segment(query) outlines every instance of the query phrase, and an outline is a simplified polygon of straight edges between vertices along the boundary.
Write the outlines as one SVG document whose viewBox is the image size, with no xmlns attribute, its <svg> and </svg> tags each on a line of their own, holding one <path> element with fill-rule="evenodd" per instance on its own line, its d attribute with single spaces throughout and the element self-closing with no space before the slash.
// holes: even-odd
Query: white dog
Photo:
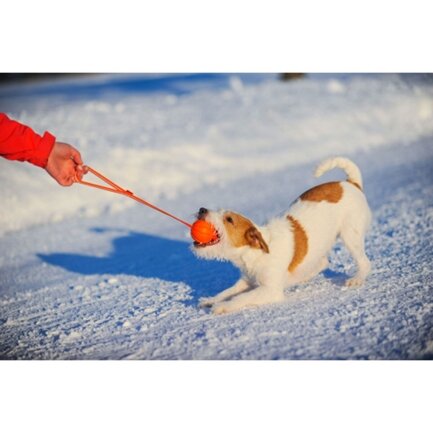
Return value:
<svg viewBox="0 0 433 433">
<path fill-rule="evenodd" d="M 215 314 L 228 313 L 247 307 L 279 302 L 284 299 L 284 288 L 308 280 L 328 267 L 327 255 L 339 235 L 357 263 L 357 274 L 345 283 L 350 286 L 362 284 L 371 269 L 370 262 L 364 251 L 364 237 L 371 220 L 371 213 L 363 190 L 362 177 L 359 168 L 349 159 L 339 157 L 329 159 L 320 164 L 315 173 L 316 178 L 336 167 L 344 169 L 348 176 L 347 181 L 325 183 L 312 188 L 301 195 L 291 206 L 285 215 L 271 220 L 267 225 L 260 227 L 244 216 L 228 210 L 210 211 L 201 207 L 197 217 L 213 223 L 219 238 L 206 244 L 194 242 L 193 251 L 198 257 L 209 259 L 229 260 L 241 270 L 242 275 L 238 282 L 214 297 L 201 299 L 200 306 L 210 306 Z"/>
</svg>

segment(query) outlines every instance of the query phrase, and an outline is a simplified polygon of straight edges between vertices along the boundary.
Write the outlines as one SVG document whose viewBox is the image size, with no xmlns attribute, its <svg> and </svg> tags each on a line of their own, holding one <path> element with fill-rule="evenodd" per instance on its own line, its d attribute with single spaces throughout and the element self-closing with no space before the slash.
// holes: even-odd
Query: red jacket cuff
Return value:
<svg viewBox="0 0 433 433">
<path fill-rule="evenodd" d="M 45 168 L 47 164 L 49 156 L 51 152 L 55 142 L 55 137 L 47 131 L 45 132 L 38 145 L 32 154 L 31 158 L 28 159 L 29 162 L 42 168 Z"/>
</svg>

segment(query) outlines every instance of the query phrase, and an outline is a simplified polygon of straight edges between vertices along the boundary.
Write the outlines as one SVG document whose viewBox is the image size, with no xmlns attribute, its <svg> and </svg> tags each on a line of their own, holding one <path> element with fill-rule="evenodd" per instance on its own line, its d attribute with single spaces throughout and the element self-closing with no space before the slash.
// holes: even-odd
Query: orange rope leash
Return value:
<svg viewBox="0 0 433 433">
<path fill-rule="evenodd" d="M 76 177 L 75 182 L 88 186 L 123 195 L 128 197 L 157 211 L 166 215 L 191 228 L 191 224 L 177 217 L 137 196 L 132 192 L 121 187 L 89 166 L 86 166 L 89 172 L 99 178 L 106 183 L 112 188 L 102 185 L 81 180 Z"/>
</svg>

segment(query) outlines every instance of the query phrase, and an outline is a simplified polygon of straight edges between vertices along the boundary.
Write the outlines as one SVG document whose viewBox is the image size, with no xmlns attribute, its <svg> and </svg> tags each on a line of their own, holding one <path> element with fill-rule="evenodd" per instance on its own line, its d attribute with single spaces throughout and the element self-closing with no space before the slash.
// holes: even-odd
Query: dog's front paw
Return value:
<svg viewBox="0 0 433 433">
<path fill-rule="evenodd" d="M 364 279 L 360 278 L 355 276 L 356 277 L 349 278 L 351 279 L 346 280 L 345 285 L 349 287 L 355 287 L 360 286 L 364 283 Z"/>
<path fill-rule="evenodd" d="M 226 301 L 222 302 L 218 302 L 213 305 L 211 310 L 213 314 L 218 315 L 236 312 L 242 309 L 243 307 L 231 301 Z"/>
<path fill-rule="evenodd" d="M 203 308 L 210 307 L 216 302 L 214 297 L 201 297 L 199 301 L 199 307 Z"/>
<path fill-rule="evenodd" d="M 216 315 L 226 314 L 227 313 L 231 311 L 227 302 L 220 302 L 213 305 L 212 309 L 212 313 Z"/>
</svg>

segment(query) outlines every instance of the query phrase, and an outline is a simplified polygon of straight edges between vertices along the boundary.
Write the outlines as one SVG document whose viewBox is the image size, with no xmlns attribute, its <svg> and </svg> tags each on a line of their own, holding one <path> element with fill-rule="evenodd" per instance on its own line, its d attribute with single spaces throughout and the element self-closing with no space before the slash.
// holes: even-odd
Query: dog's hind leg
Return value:
<svg viewBox="0 0 433 433">
<path fill-rule="evenodd" d="M 340 235 L 345 244 L 352 256 L 355 260 L 357 265 L 357 272 L 354 277 L 351 278 L 346 281 L 346 285 L 353 286 L 361 285 L 371 270 L 371 265 L 369 260 L 365 253 L 364 244 L 364 232 L 352 226 L 344 227 Z"/>
</svg>

